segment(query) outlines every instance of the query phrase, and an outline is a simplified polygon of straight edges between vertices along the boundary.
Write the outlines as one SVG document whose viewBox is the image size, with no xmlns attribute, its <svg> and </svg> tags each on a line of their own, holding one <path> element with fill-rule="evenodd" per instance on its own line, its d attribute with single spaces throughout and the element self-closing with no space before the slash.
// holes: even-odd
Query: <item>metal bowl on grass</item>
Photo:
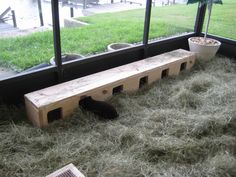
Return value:
<svg viewBox="0 0 236 177">
<path fill-rule="evenodd" d="M 107 50 L 110 51 L 115 51 L 121 49 L 132 47 L 135 45 L 128 43 L 111 43 L 113 44 L 109 44 L 107 47 Z"/>
<path fill-rule="evenodd" d="M 79 54 L 63 54 L 61 58 L 62 59 L 62 63 L 70 62 L 71 61 L 76 60 L 80 60 L 84 58 L 85 57 Z M 50 60 L 50 63 L 53 65 L 55 65 L 55 59 L 53 56 Z"/>
</svg>

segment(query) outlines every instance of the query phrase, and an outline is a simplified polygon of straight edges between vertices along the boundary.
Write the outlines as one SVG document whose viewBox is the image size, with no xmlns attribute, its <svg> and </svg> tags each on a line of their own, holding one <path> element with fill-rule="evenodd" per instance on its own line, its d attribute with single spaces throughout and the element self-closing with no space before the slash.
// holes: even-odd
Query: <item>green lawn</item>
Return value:
<svg viewBox="0 0 236 177">
<path fill-rule="evenodd" d="M 90 25 L 79 28 L 68 29 L 65 28 L 61 30 L 62 53 L 79 53 L 83 55 L 91 55 L 98 52 L 102 52 L 106 50 L 106 46 L 110 43 L 117 42 L 126 42 L 133 43 L 142 41 L 143 33 L 144 19 L 145 9 L 139 9 L 122 12 L 101 14 L 82 18 L 79 19 L 89 23 Z M 0 39 L 0 63 L 8 65 L 18 70 L 22 70 L 43 62 L 48 62 L 50 58 L 54 55 L 53 50 L 53 42 L 52 31 L 48 31 L 46 32 L 41 32 L 22 37 Z M 161 37 L 169 36 L 185 32 L 193 31 L 194 22 L 197 8 L 197 4 L 192 5 L 180 5 L 161 7 L 154 7 L 152 10 L 152 15 L 150 33 L 150 39 Z M 236 39 L 236 31 L 233 24 L 236 24 L 236 20 L 234 11 L 236 7 L 236 3 L 231 0 L 225 0 L 223 6 L 219 5 L 214 6 L 214 8 L 211 25 L 214 28 L 214 34 L 219 34 L 228 37 Z M 213 28 L 210 28 L 210 32 L 212 32 Z"/>
<path fill-rule="evenodd" d="M 217 35 L 222 36 L 236 40 L 236 1 L 234 0 L 223 0 L 223 5 L 215 5 L 212 11 L 211 21 L 210 22 L 209 33 Z"/>
</svg>

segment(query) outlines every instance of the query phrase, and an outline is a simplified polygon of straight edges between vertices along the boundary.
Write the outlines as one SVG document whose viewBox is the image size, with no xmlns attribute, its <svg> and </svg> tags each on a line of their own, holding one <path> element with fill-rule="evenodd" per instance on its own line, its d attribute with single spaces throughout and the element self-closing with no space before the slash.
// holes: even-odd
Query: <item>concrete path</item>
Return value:
<svg viewBox="0 0 236 177">
<path fill-rule="evenodd" d="M 145 8 L 145 3 L 144 5 L 135 3 L 130 3 L 126 2 L 128 3 L 120 3 L 106 4 L 102 4 L 94 5 L 86 9 L 82 9 L 84 10 L 82 11 L 85 16 L 94 14 L 107 13 L 123 11 L 137 9 L 141 8 Z"/>
<path fill-rule="evenodd" d="M 0 39 L 2 38 L 15 37 L 19 36 L 23 36 L 36 32 L 40 32 L 48 30 L 52 30 L 52 27 L 49 26 L 33 28 L 26 29 L 22 29 L 14 28 L 15 27 L 8 25 L 10 24 L 3 23 L 5 24 L 1 23 L 0 24 Z"/>
<path fill-rule="evenodd" d="M 10 69 L 6 68 L 4 68 L 0 66 L 0 80 L 6 78 L 17 74 L 18 73 Z"/>
<path fill-rule="evenodd" d="M 14 26 L 7 23 L 0 23 L 0 32 L 4 32 L 13 31 L 19 30 L 18 29 L 13 27 Z"/>
</svg>

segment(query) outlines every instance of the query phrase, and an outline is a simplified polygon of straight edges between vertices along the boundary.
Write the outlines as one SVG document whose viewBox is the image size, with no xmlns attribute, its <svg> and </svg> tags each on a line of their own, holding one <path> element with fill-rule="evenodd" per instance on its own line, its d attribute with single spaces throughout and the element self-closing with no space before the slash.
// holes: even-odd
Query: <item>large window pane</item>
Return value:
<svg viewBox="0 0 236 177">
<path fill-rule="evenodd" d="M 160 38 L 163 37 L 167 37 L 184 33 L 189 32 L 193 32 L 196 16 L 197 8 L 197 4 L 186 5 L 186 1 L 182 0 L 156 1 L 153 0 L 153 6 L 155 1 L 155 8 L 154 6 L 152 9 L 149 40 L 150 39 Z"/>
<path fill-rule="evenodd" d="M 54 54 L 53 41 L 52 27 L 51 16 L 51 4 L 50 2 L 34 0 L 14 0 L 10 1 L 6 0 L 0 0 L 0 19 L 1 17 L 0 28 L 0 80 L 9 76 L 16 75 L 19 73 L 24 72 L 31 70 L 35 70 L 43 67 L 50 66 L 49 61 L 50 57 Z M 42 21 L 40 21 L 39 6 L 38 2 L 41 2 Z M 15 14 L 16 27 L 14 27 L 13 18 L 12 14 Z M 6 9 L 6 13 L 3 13 Z"/>
<path fill-rule="evenodd" d="M 103 53 L 108 51 L 107 46 L 112 43 L 128 43 L 134 45 L 138 43 L 142 42 L 143 36 L 144 20 L 146 1 L 144 0 L 125 1 L 121 2 L 120 0 L 109 1 L 103 1 L 96 2 L 92 2 L 87 5 L 85 9 L 83 9 L 84 5 L 73 10 L 78 14 L 72 19 L 68 19 L 72 21 L 71 23 L 66 22 L 62 25 L 61 32 L 62 54 L 79 54 L 84 56 L 88 56 L 93 55 L 99 53 Z M 79 6 L 79 1 L 75 0 L 75 4 L 74 5 L 66 6 L 62 7 L 65 8 L 76 6 L 77 3 Z M 125 47 L 122 45 L 115 45 L 115 47 Z"/>
<path fill-rule="evenodd" d="M 236 40 L 236 1 L 234 0 L 223 0 L 223 5 L 214 4 L 212 9 L 211 22 L 210 20 L 209 33 L 211 34 L 218 35 L 224 37 L 231 38 L 235 40 Z M 205 23 L 207 20 L 207 12 L 206 14 Z M 203 33 L 205 29 L 206 28 L 203 28 Z"/>
</svg>

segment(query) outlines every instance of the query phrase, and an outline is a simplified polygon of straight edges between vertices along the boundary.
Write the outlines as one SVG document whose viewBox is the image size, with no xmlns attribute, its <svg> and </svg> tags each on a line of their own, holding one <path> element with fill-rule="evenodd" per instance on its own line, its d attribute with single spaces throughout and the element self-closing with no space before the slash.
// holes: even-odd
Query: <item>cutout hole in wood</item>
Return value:
<svg viewBox="0 0 236 177">
<path fill-rule="evenodd" d="M 112 91 L 113 95 L 116 94 L 121 93 L 123 90 L 123 85 L 118 86 L 113 88 L 113 93 Z"/>
<path fill-rule="evenodd" d="M 85 98 L 89 96 L 85 95 L 82 95 L 81 97 L 80 95 L 80 100 L 84 99 Z"/>
<path fill-rule="evenodd" d="M 168 76 L 169 74 L 169 68 L 168 68 L 164 70 L 163 69 L 161 76 L 161 78 L 164 78 Z"/>
<path fill-rule="evenodd" d="M 182 63 L 180 67 L 180 71 L 186 70 L 187 64 L 187 62 L 183 62 L 185 63 Z"/>
<path fill-rule="evenodd" d="M 87 100 L 91 100 L 92 98 L 93 97 L 89 96 L 84 95 L 80 97 L 80 101 L 79 99 L 78 105 L 83 107 L 84 106 L 87 104 Z"/>
<path fill-rule="evenodd" d="M 141 88 L 146 85 L 148 84 L 148 76 L 147 76 L 140 78 L 139 83 L 139 88 Z"/>
<path fill-rule="evenodd" d="M 62 108 L 59 108 L 55 109 L 51 111 L 49 111 L 47 115 L 48 121 L 48 123 L 50 123 L 56 120 L 58 120 L 62 118 Z"/>
</svg>

